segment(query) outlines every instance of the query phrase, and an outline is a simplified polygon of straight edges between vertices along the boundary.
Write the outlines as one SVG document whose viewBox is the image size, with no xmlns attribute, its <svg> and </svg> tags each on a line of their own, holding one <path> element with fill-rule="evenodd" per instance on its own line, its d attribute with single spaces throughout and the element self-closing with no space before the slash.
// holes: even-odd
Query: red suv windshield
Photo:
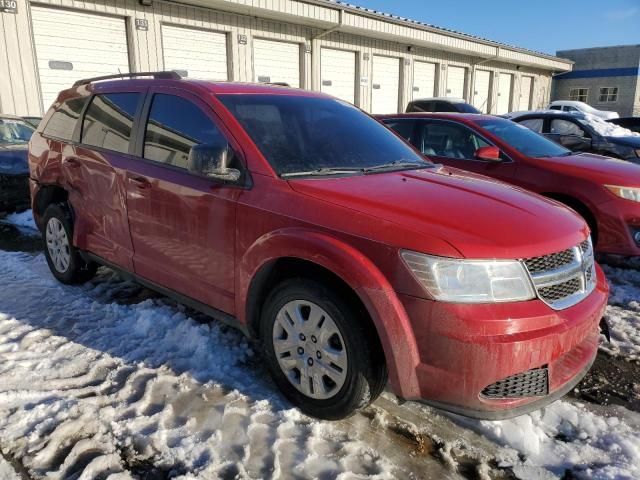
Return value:
<svg viewBox="0 0 640 480">
<path fill-rule="evenodd" d="M 286 95 L 228 95 L 218 97 L 237 119 L 278 174 L 287 176 L 295 173 L 336 169 L 359 171 L 385 166 L 404 168 L 422 168 L 432 166 L 383 125 L 349 104 L 334 99 Z"/>
</svg>

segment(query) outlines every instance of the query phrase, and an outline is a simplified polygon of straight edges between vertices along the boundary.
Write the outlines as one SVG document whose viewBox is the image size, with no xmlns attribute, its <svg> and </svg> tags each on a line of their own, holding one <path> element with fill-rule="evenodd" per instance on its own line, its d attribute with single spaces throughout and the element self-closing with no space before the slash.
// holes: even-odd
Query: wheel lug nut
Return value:
<svg viewBox="0 0 640 480">
<path fill-rule="evenodd" d="M 309 366 L 312 366 L 313 364 L 314 363 L 312 358 L 308 358 L 308 361 L 307 362 Z"/>
<path fill-rule="evenodd" d="M 317 359 L 321 359 L 322 357 L 322 355 L 320 351 L 317 351 L 316 354 Z"/>
<path fill-rule="evenodd" d="M 297 351 L 299 352 L 297 353 L 301 355 L 304 354 L 304 349 L 302 347 L 298 347 Z"/>
<path fill-rule="evenodd" d="M 311 339 L 313 343 L 317 343 L 317 339 L 316 337 L 312 335 L 311 338 Z"/>
<path fill-rule="evenodd" d="M 299 337 L 301 341 L 305 341 L 306 339 L 305 335 L 304 334 L 300 334 Z"/>
</svg>

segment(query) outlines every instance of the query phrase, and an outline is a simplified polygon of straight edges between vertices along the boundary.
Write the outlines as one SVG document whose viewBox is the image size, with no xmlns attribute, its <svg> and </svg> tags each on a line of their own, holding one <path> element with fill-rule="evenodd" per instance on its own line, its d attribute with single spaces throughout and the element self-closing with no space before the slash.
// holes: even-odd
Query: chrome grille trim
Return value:
<svg viewBox="0 0 640 480">
<path fill-rule="evenodd" d="M 595 287 L 596 282 L 593 247 L 590 238 L 573 248 L 557 253 L 523 260 L 531 278 L 538 297 L 553 309 L 560 310 L 570 307 L 578 303 L 592 292 Z"/>
</svg>

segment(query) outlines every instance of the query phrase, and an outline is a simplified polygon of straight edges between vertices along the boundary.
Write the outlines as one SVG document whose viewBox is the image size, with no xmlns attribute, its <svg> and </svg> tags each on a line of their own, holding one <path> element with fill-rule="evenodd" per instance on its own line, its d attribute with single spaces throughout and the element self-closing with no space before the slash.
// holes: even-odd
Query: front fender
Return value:
<svg viewBox="0 0 640 480">
<path fill-rule="evenodd" d="M 297 258 L 314 263 L 336 274 L 356 293 L 369 313 L 379 336 L 384 352 L 391 386 L 396 394 L 408 398 L 415 397 L 419 391 L 415 371 L 420 359 L 415 338 L 408 316 L 401 302 L 387 279 L 371 260 L 352 246 L 325 233 L 303 228 L 286 228 L 266 234 L 257 240 L 245 253 L 240 263 L 236 278 L 237 284 L 236 309 L 237 317 L 243 324 L 247 325 L 247 299 L 252 281 L 263 266 L 280 258 Z"/>
</svg>

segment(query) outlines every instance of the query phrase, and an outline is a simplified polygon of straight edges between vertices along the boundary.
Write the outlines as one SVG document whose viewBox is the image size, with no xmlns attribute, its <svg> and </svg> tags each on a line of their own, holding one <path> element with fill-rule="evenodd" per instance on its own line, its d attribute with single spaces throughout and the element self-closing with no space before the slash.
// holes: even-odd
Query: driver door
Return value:
<svg viewBox="0 0 640 480">
<path fill-rule="evenodd" d="M 433 161 L 464 170 L 485 175 L 508 182 L 516 182 L 516 164 L 503 154 L 501 161 L 492 161 L 477 159 L 474 152 L 480 147 L 495 146 L 479 134 L 465 125 L 449 120 L 429 120 L 421 123 L 416 134 L 417 140 L 417 146 L 424 155 Z"/>
<path fill-rule="evenodd" d="M 134 254 L 133 259 L 135 274 L 158 285 L 230 314 L 234 314 L 234 259 L 236 203 L 242 188 L 188 172 L 188 158 L 191 147 L 220 141 L 223 136 L 236 152 L 241 152 L 211 108 L 189 92 L 173 88 L 152 88 L 144 107 L 138 140 L 138 159 L 129 166 L 126 175 L 127 209 Z"/>
</svg>

